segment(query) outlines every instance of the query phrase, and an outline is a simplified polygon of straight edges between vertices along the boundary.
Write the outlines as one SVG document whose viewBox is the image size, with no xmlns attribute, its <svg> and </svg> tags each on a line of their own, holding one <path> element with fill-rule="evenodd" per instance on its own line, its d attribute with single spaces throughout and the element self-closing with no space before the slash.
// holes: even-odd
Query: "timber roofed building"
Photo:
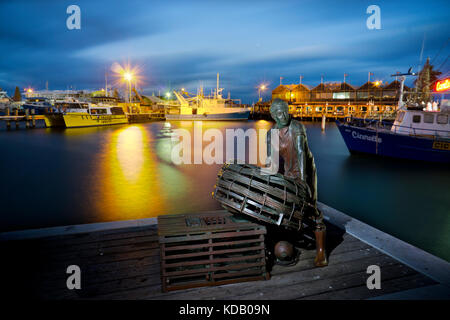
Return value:
<svg viewBox="0 0 450 320">
<path fill-rule="evenodd" d="M 400 81 L 394 80 L 393 82 L 384 84 L 377 82 L 367 82 L 359 87 L 355 87 L 346 82 L 336 83 L 321 83 L 315 87 L 310 87 L 304 84 L 281 84 L 272 91 L 272 99 L 279 98 L 289 103 L 290 113 L 300 116 L 320 116 L 323 114 L 334 117 L 339 117 L 351 115 L 360 116 L 388 116 L 393 115 L 398 102 L 400 87 Z M 265 113 L 269 111 L 270 104 L 264 103 L 258 103 L 255 107 L 255 111 Z M 404 86 L 404 100 L 410 91 L 410 87 Z"/>
</svg>

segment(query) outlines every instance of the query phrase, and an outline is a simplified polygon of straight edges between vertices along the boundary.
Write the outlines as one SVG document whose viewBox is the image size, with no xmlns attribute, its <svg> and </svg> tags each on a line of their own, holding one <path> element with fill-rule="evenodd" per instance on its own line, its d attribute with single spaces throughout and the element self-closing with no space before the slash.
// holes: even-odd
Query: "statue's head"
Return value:
<svg viewBox="0 0 450 320">
<path fill-rule="evenodd" d="M 276 122 L 278 127 L 284 127 L 288 125 L 289 125 L 290 119 L 289 111 L 289 107 L 286 101 L 277 98 L 272 101 L 272 103 L 270 109 L 271 116 Z"/>
</svg>

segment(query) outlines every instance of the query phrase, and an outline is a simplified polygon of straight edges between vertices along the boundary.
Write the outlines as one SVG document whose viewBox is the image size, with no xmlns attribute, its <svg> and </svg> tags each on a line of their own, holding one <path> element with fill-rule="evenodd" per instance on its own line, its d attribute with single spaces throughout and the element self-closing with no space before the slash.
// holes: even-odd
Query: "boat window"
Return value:
<svg viewBox="0 0 450 320">
<path fill-rule="evenodd" d="M 421 116 L 419 115 L 413 115 L 413 119 L 412 117 L 413 123 L 420 123 L 421 121 Z"/>
<path fill-rule="evenodd" d="M 123 109 L 120 107 L 112 107 L 111 109 L 111 113 L 114 115 L 123 115 L 124 113 Z"/>
<path fill-rule="evenodd" d="M 424 123 L 432 123 L 430 124 L 434 123 L 434 115 L 432 114 L 426 114 L 428 113 L 424 114 Z"/>
<path fill-rule="evenodd" d="M 448 122 L 448 115 L 444 114 L 440 114 L 442 115 L 437 115 L 437 123 L 440 124 L 447 124 Z"/>
<path fill-rule="evenodd" d="M 106 111 L 106 109 L 91 109 L 91 114 L 104 114 L 108 113 Z"/>
</svg>

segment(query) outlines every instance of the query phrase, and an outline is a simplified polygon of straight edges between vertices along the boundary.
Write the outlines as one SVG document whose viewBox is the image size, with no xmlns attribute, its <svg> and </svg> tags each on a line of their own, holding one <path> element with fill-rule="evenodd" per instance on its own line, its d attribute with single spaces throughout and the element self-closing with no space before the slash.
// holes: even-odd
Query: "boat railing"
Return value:
<svg viewBox="0 0 450 320">
<path fill-rule="evenodd" d="M 389 131 L 393 133 L 405 134 L 409 134 L 410 136 L 425 137 L 431 138 L 435 139 L 450 138 L 450 131 L 448 130 L 431 129 L 421 128 L 416 128 L 412 127 L 393 124 L 392 122 L 376 119 L 352 118 L 347 118 L 347 122 L 353 124 L 373 130 L 377 132 L 380 131 Z"/>
<path fill-rule="evenodd" d="M 450 138 L 450 131 L 448 130 L 429 129 L 423 128 L 417 128 L 393 124 L 391 128 L 391 132 L 396 133 L 410 133 L 408 134 L 412 136 L 416 136 L 433 137 L 434 139 L 441 138 Z"/>
</svg>

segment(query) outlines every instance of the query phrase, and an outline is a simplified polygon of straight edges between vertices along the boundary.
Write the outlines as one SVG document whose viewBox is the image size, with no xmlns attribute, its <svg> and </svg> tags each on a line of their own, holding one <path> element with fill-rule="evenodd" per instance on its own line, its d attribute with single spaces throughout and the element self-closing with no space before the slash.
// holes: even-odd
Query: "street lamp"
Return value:
<svg viewBox="0 0 450 320">
<path fill-rule="evenodd" d="M 133 74 L 130 72 L 125 72 L 123 75 L 124 79 L 128 82 L 129 88 L 129 102 L 130 110 L 132 113 L 131 100 L 131 82 L 133 78 Z"/>
<path fill-rule="evenodd" d="M 263 84 L 261 85 L 260 85 L 258 89 L 259 101 L 261 101 L 261 91 L 262 91 L 266 90 L 266 86 Z"/>
</svg>

